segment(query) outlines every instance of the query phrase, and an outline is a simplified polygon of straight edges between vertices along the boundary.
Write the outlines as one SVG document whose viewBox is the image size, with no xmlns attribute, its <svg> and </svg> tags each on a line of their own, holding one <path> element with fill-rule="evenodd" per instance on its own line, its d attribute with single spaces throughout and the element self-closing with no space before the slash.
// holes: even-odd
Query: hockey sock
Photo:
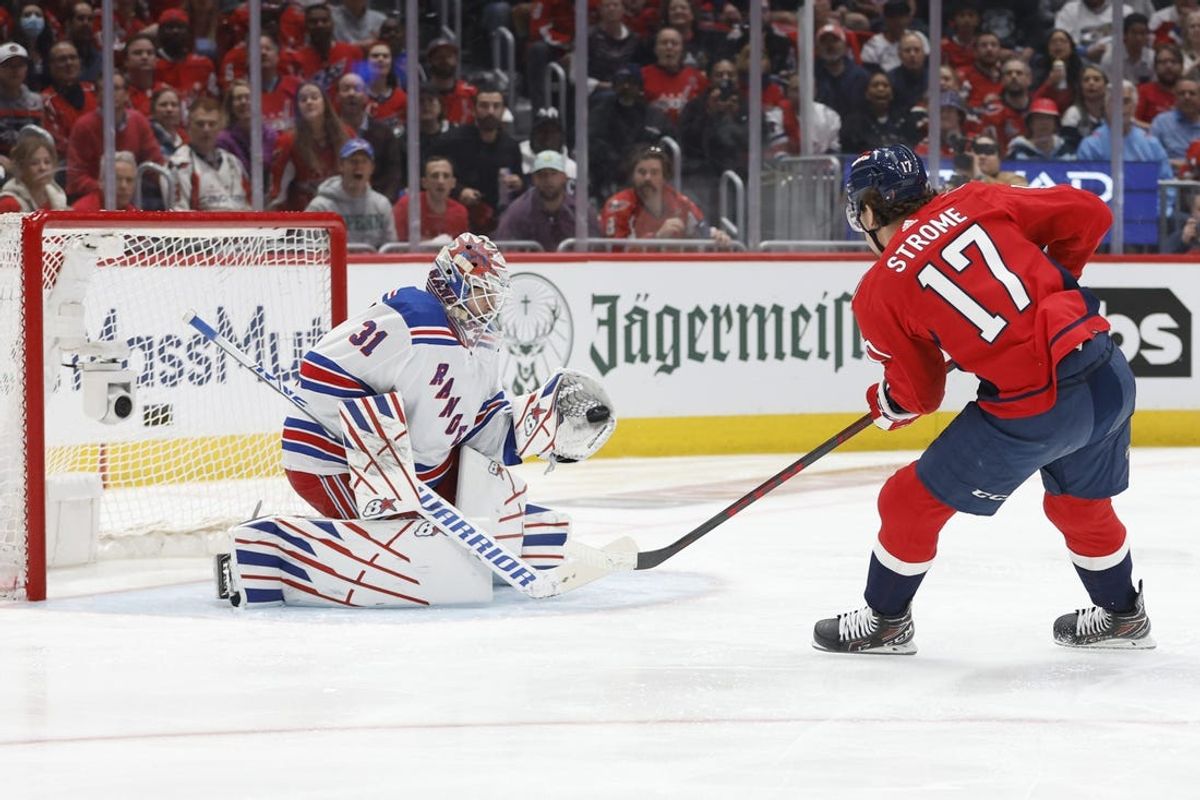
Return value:
<svg viewBox="0 0 1200 800">
<path fill-rule="evenodd" d="M 1136 602 L 1137 593 L 1132 582 L 1132 561 L 1126 540 L 1126 529 L 1115 514 L 1110 499 L 1087 499 L 1047 493 L 1044 498 L 1044 510 L 1047 517 L 1064 535 L 1071 559 L 1089 596 L 1094 604 L 1110 611 L 1122 612 L 1132 609 Z"/>
<path fill-rule="evenodd" d="M 864 596 L 868 605 L 883 616 L 894 616 L 902 613 L 910 604 L 933 560 L 940 531 L 955 511 L 931 495 L 917 476 L 915 462 L 898 471 L 885 483 L 879 495 L 878 506 L 881 518 L 881 529 L 871 559 Z"/>
</svg>

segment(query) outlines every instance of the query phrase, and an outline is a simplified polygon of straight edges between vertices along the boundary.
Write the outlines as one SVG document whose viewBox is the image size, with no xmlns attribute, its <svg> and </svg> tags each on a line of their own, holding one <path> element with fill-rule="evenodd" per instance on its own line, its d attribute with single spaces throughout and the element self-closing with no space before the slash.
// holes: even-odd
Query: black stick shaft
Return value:
<svg viewBox="0 0 1200 800">
<path fill-rule="evenodd" d="M 636 570 L 649 569 L 659 565 L 772 491 L 869 426 L 872 421 L 871 414 L 866 414 L 810 452 L 800 458 L 673 543 L 659 549 L 638 553 Z"/>
</svg>

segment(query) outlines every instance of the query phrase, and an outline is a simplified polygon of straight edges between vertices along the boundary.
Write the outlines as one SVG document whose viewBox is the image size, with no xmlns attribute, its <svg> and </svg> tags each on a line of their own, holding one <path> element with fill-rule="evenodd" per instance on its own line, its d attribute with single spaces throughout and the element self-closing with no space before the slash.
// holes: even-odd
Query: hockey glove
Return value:
<svg viewBox="0 0 1200 800">
<path fill-rule="evenodd" d="M 916 420 L 921 415 L 914 413 L 910 413 L 895 403 L 888 394 L 886 383 L 882 381 L 871 386 L 867 391 L 866 397 L 874 424 L 883 430 L 890 431 L 906 426 Z"/>
</svg>

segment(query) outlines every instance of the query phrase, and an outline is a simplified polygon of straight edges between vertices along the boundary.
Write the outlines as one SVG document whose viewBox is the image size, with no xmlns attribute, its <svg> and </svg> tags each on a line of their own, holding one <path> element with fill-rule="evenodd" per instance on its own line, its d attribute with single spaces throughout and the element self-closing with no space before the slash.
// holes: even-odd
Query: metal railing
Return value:
<svg viewBox="0 0 1200 800">
<path fill-rule="evenodd" d="M 731 170 L 726 170 L 721 176 L 719 186 L 719 208 L 718 225 L 734 238 L 744 241 L 746 237 L 745 216 L 746 211 L 744 182 L 738 174 Z M 729 195 L 731 191 L 734 197 L 733 217 L 730 216 L 729 202 Z"/>
<path fill-rule="evenodd" d="M 562 66 L 556 62 L 550 62 L 543 77 L 544 85 L 544 97 L 546 103 L 557 108 L 559 115 L 559 119 L 566 128 L 568 92 L 569 85 L 566 72 Z"/>
<path fill-rule="evenodd" d="M 515 109 L 517 97 L 516 86 L 516 45 L 514 35 L 507 27 L 502 26 L 492 30 L 490 36 L 492 63 L 492 69 L 507 76 L 507 89 L 506 104 L 509 109 Z"/>
<path fill-rule="evenodd" d="M 865 241 L 841 240 L 767 240 L 760 243 L 759 250 L 765 252 L 815 251 L 820 252 L 832 250 L 839 250 L 871 252 Z"/>
<path fill-rule="evenodd" d="M 631 247 L 640 250 L 667 251 L 671 250 L 724 251 L 745 252 L 747 248 L 744 243 L 735 240 L 725 247 L 721 247 L 711 239 L 619 238 L 589 238 L 584 246 L 587 253 L 597 249 L 604 249 L 610 252 L 614 247 L 624 251 Z M 577 241 L 575 238 L 568 238 L 559 243 L 556 252 L 567 252 L 575 250 Z"/>
<path fill-rule="evenodd" d="M 143 209 L 143 180 L 146 173 L 151 172 L 155 173 L 159 176 L 160 188 L 162 186 L 164 210 L 171 210 L 176 193 L 176 180 L 174 174 L 167 168 L 156 163 L 147 161 L 139 165 L 136 172 L 133 205 L 139 209 Z"/>
<path fill-rule="evenodd" d="M 675 139 L 669 136 L 662 136 L 659 140 L 658 144 L 662 147 L 670 152 L 673 165 L 672 185 L 678 190 L 682 191 L 682 164 L 683 160 L 681 146 Z"/>
<path fill-rule="evenodd" d="M 792 240 L 838 240 L 845 235 L 846 226 L 843 209 L 843 183 L 841 160 L 835 156 L 802 156 L 776 159 L 765 163 L 762 174 L 763 238 L 771 241 Z"/>
</svg>

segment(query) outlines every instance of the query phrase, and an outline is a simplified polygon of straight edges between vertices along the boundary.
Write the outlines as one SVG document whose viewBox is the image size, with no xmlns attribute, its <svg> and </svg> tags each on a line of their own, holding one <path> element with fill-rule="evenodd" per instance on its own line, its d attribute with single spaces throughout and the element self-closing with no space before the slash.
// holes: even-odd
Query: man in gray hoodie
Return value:
<svg viewBox="0 0 1200 800">
<path fill-rule="evenodd" d="M 326 179 L 319 187 L 316 197 L 307 206 L 307 211 L 330 211 L 340 214 L 345 221 L 348 245 L 368 245 L 377 249 L 386 243 L 397 240 L 391 205 L 386 197 L 372 189 L 370 182 L 374 171 L 374 152 L 370 142 L 355 137 L 345 142 L 339 152 L 339 174 Z"/>
</svg>

